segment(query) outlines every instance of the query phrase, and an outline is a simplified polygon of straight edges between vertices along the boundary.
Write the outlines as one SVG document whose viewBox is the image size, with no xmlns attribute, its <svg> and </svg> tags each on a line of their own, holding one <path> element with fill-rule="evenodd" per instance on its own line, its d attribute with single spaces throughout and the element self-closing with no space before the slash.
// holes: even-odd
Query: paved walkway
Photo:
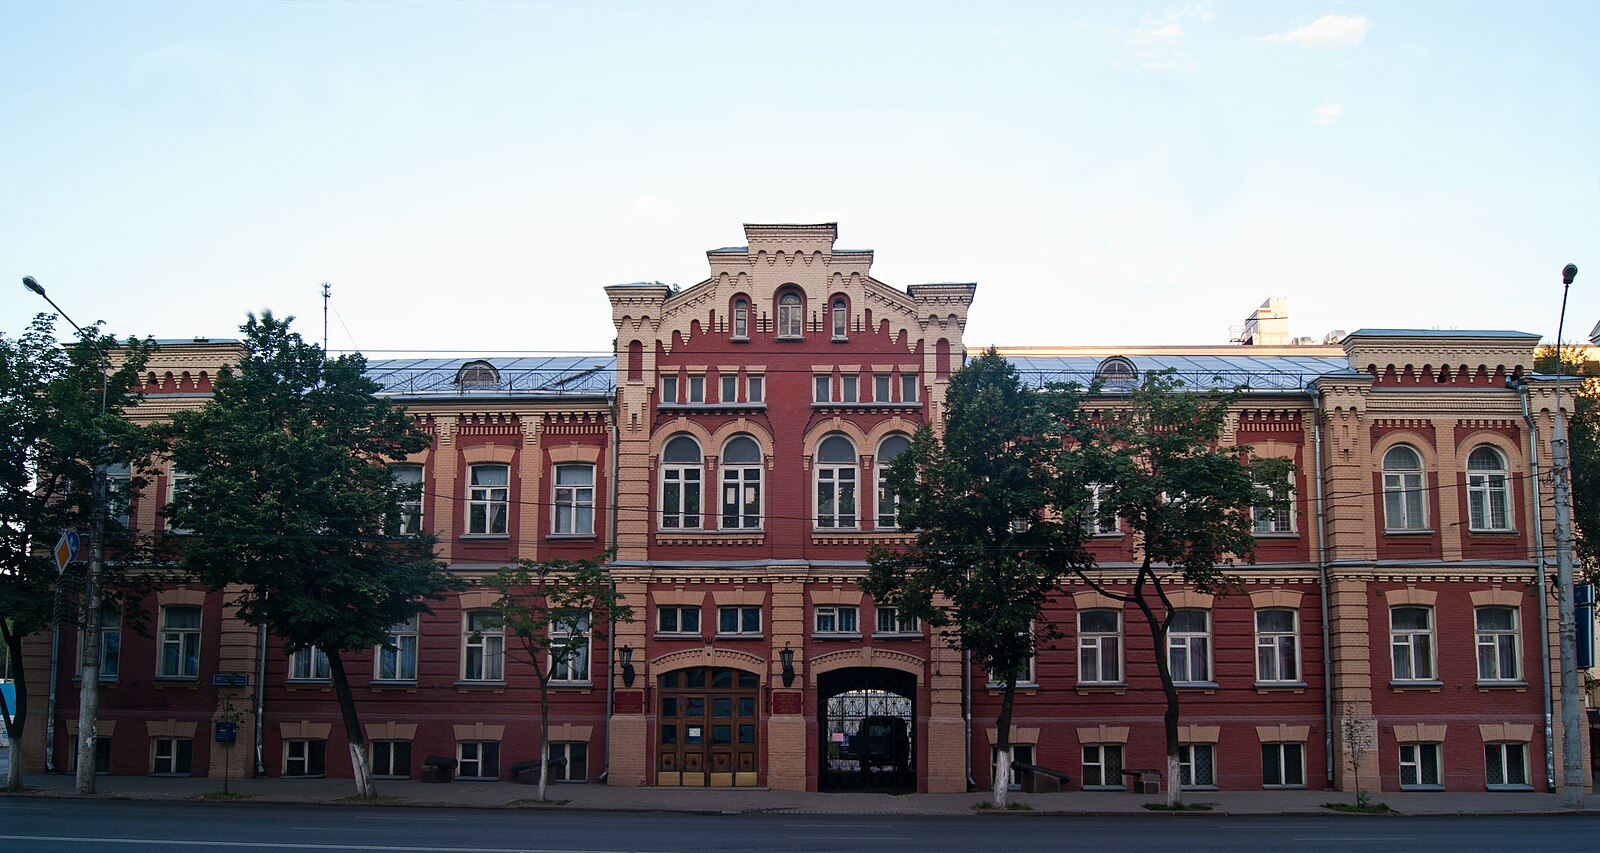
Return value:
<svg viewBox="0 0 1600 853">
<path fill-rule="evenodd" d="M 454 782 L 446 784 L 379 780 L 377 789 L 385 804 L 430 807 L 485 808 L 531 807 L 611 811 L 659 811 L 664 812 L 923 815 L 974 813 L 973 805 L 989 799 L 987 792 L 900 795 L 777 791 L 764 789 L 701 789 L 622 787 L 595 784 L 550 786 L 550 798 L 565 801 L 561 806 L 534 806 L 536 787 L 503 782 Z M 1558 795 L 1543 793 L 1429 793 L 1376 793 L 1373 798 L 1403 815 L 1477 814 L 1571 814 Z M 1185 795 L 1186 802 L 1211 805 L 1213 814 L 1334 814 L 1321 806 L 1325 802 L 1352 802 L 1351 794 L 1322 791 L 1228 792 L 1196 791 Z M 1011 801 L 1028 805 L 1032 814 L 1152 814 L 1143 805 L 1162 801 L 1160 796 L 1113 792 L 1070 792 L 1050 794 L 1012 793 Z M 342 804 L 354 791 L 348 779 L 308 779 L 254 778 L 230 781 L 231 790 L 251 795 L 248 802 L 304 804 Z M 148 800 L 192 799 L 202 792 L 222 789 L 220 779 L 129 777 L 98 777 L 96 797 Z M 73 777 L 61 774 L 28 775 L 29 796 L 73 797 Z M 1600 815 L 1600 795 L 1587 796 L 1583 813 Z"/>
</svg>

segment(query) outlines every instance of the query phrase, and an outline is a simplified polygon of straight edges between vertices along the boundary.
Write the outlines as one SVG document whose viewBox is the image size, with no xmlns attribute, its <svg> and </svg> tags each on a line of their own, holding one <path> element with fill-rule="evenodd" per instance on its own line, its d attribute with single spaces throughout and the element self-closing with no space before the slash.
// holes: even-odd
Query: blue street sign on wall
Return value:
<svg viewBox="0 0 1600 853">
<path fill-rule="evenodd" d="M 1577 656 L 1579 668 L 1589 668 L 1595 666 L 1596 660 L 1595 640 L 1596 636 L 1596 610 L 1595 585 L 1586 583 L 1574 584 L 1575 617 L 1577 632 Z"/>
</svg>

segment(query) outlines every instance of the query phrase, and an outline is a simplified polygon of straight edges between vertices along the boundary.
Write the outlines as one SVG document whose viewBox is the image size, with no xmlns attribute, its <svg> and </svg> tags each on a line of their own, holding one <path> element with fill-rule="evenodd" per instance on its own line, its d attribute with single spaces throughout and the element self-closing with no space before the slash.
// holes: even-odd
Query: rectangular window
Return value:
<svg viewBox="0 0 1600 853">
<path fill-rule="evenodd" d="M 551 650 L 549 665 L 550 678 L 551 682 L 590 682 L 590 651 L 589 632 L 590 614 L 586 612 L 571 611 L 552 621 L 550 628 Z"/>
<path fill-rule="evenodd" d="M 505 535 L 508 531 L 509 485 L 509 465 L 471 465 L 468 501 L 467 535 Z"/>
<path fill-rule="evenodd" d="M 700 635 L 701 609 L 697 606 L 664 606 L 657 609 L 658 620 L 657 629 L 658 633 Z"/>
<path fill-rule="evenodd" d="M 111 738 L 107 736 L 97 736 L 95 747 L 95 775 L 109 775 L 111 758 Z M 76 772 L 77 766 L 77 757 L 76 740 L 73 744 L 68 754 L 69 772 Z"/>
<path fill-rule="evenodd" d="M 764 376 L 757 374 L 747 376 L 747 394 L 748 402 L 755 403 L 764 402 Z"/>
<path fill-rule="evenodd" d="M 920 622 L 917 618 L 909 616 L 900 616 L 897 607 L 893 606 L 879 605 L 876 609 L 876 632 L 884 634 L 920 634 Z"/>
<path fill-rule="evenodd" d="M 1106 609 L 1096 609 L 1079 612 L 1079 683 L 1084 684 L 1119 684 L 1122 680 L 1120 665 L 1120 615 L 1117 611 Z"/>
<path fill-rule="evenodd" d="M 291 777 L 321 777 L 325 775 L 326 741 L 319 739 L 285 740 L 285 764 L 284 775 Z"/>
<path fill-rule="evenodd" d="M 1304 776 L 1304 754 L 1303 743 L 1265 743 L 1261 745 L 1263 772 L 1263 786 L 1268 787 L 1303 787 L 1305 783 Z"/>
<path fill-rule="evenodd" d="M 1119 533 L 1118 518 L 1113 508 L 1107 504 L 1111 496 L 1111 486 L 1102 484 L 1090 484 L 1089 502 L 1080 518 L 1081 530 L 1082 534 L 1087 536 L 1114 535 Z"/>
<path fill-rule="evenodd" d="M 1179 748 L 1179 769 L 1181 784 L 1183 788 L 1208 788 L 1215 787 L 1215 748 L 1213 744 L 1182 744 Z"/>
<path fill-rule="evenodd" d="M 1254 534 L 1285 534 L 1294 532 L 1294 516 L 1291 485 L 1287 482 L 1272 484 L 1259 482 L 1255 483 L 1256 499 L 1252 508 L 1253 530 Z"/>
<path fill-rule="evenodd" d="M 1167 636 L 1169 667 L 1173 680 L 1178 683 L 1205 683 L 1210 681 L 1210 632 L 1209 611 L 1189 608 L 1175 611 L 1168 629 Z"/>
<path fill-rule="evenodd" d="M 831 385 L 831 377 L 827 375 L 816 375 L 814 378 L 814 402 L 830 402 L 832 398 Z"/>
<path fill-rule="evenodd" d="M 848 374 L 841 377 L 842 383 L 842 401 L 849 403 L 858 402 L 858 389 L 859 377 L 852 374 Z"/>
<path fill-rule="evenodd" d="M 415 681 L 417 677 L 417 663 L 419 630 L 419 615 L 414 615 L 407 620 L 391 627 L 388 642 L 378 647 L 375 674 L 375 679 L 387 681 Z"/>
<path fill-rule="evenodd" d="M 594 466 L 583 464 L 562 464 L 555 466 L 554 502 L 555 506 L 554 534 L 591 535 L 594 531 Z"/>
<path fill-rule="evenodd" d="M 99 679 L 103 681 L 117 681 L 120 670 L 120 656 L 122 632 L 122 622 L 120 610 L 111 606 L 104 606 L 101 611 L 100 642 L 101 653 Z"/>
<path fill-rule="evenodd" d="M 1016 766 L 1019 761 L 1031 765 L 1035 763 L 1034 744 L 1012 744 L 1009 749 L 1011 756 L 1011 764 L 1008 782 L 1008 790 L 1020 790 L 1021 786 L 1020 770 Z M 991 748 L 991 780 L 997 771 L 998 758 L 999 752 L 998 748 Z"/>
<path fill-rule="evenodd" d="M 186 776 L 191 773 L 192 753 L 192 738 L 157 737 L 153 741 L 152 773 L 158 775 L 177 775 Z"/>
<path fill-rule="evenodd" d="M 1442 788 L 1440 765 L 1440 743 L 1405 743 L 1399 745 L 1399 754 L 1400 784 L 1402 789 L 1413 788 Z"/>
<path fill-rule="evenodd" d="M 1434 679 L 1432 619 L 1432 609 L 1423 607 L 1396 607 L 1391 609 L 1391 640 L 1394 681 L 1426 681 Z"/>
<path fill-rule="evenodd" d="M 761 631 L 761 608 L 754 606 L 725 606 L 719 608 L 718 635 L 759 635 Z"/>
<path fill-rule="evenodd" d="M 372 771 L 375 777 L 405 779 L 411 776 L 411 742 L 404 740 L 380 740 L 371 742 Z"/>
<path fill-rule="evenodd" d="M 722 375 L 720 378 L 720 402 L 725 403 L 737 402 L 737 375 Z"/>
<path fill-rule="evenodd" d="M 1264 609 L 1256 611 L 1257 680 L 1261 682 L 1295 682 L 1299 681 L 1298 648 L 1295 611 L 1284 609 Z"/>
<path fill-rule="evenodd" d="M 675 404 L 679 402 L 678 397 L 678 377 L 675 375 L 663 375 L 661 378 L 661 391 L 660 402 L 664 404 Z"/>
<path fill-rule="evenodd" d="M 1505 788 L 1526 789 L 1530 787 L 1527 764 L 1527 743 L 1493 743 L 1485 744 L 1486 783 L 1489 788 Z"/>
<path fill-rule="evenodd" d="M 918 377 L 916 373 L 906 374 L 901 374 L 901 402 L 911 403 L 918 401 Z"/>
<path fill-rule="evenodd" d="M 458 746 L 459 750 L 459 761 L 457 777 L 463 779 L 495 780 L 499 778 L 499 763 L 500 743 L 496 741 L 461 741 Z"/>
<path fill-rule="evenodd" d="M 1097 745 L 1084 745 L 1082 749 L 1083 760 L 1082 767 L 1082 787 L 1087 790 L 1094 789 L 1124 789 L 1122 776 L 1123 764 L 1123 744 L 1099 744 Z"/>
<path fill-rule="evenodd" d="M 465 613 L 464 656 L 463 679 L 469 681 L 499 681 L 504 679 L 504 633 L 500 614 L 493 610 L 470 610 Z"/>
<path fill-rule="evenodd" d="M 582 783 L 587 781 L 588 772 L 587 761 L 587 742 L 551 742 L 550 747 L 550 778 L 556 781 L 565 782 Z"/>
<path fill-rule="evenodd" d="M 399 515 L 396 523 L 397 531 L 400 535 L 415 535 L 422 532 L 422 504 L 423 470 L 422 465 L 400 464 L 390 467 L 391 476 L 399 493 L 398 500 Z"/>
<path fill-rule="evenodd" d="M 891 383 L 892 377 L 888 374 L 874 374 L 874 402 L 883 403 L 891 402 Z"/>
<path fill-rule="evenodd" d="M 1475 611 L 1478 679 L 1485 681 L 1517 681 L 1520 677 L 1516 609 L 1509 607 L 1479 607 Z"/>
<path fill-rule="evenodd" d="M 315 646 L 293 652 L 289 655 L 289 679 L 300 681 L 327 681 L 330 677 L 329 662 L 325 653 Z"/>
<path fill-rule="evenodd" d="M 175 503 L 186 493 L 193 476 L 175 469 L 170 471 L 168 479 L 168 503 Z M 193 532 L 186 528 L 182 528 L 167 522 L 165 530 L 169 534 L 185 534 Z"/>
<path fill-rule="evenodd" d="M 131 524 L 130 508 L 134 495 L 132 487 L 132 466 L 128 463 L 118 463 L 106 465 L 108 509 L 106 520 L 126 529 Z"/>
<path fill-rule="evenodd" d="M 840 605 L 827 605 L 814 607 L 814 632 L 821 634 L 859 634 L 859 610 L 858 606 Z"/>
<path fill-rule="evenodd" d="M 160 651 L 157 675 L 162 678 L 197 678 L 199 673 L 201 608 L 194 606 L 168 606 L 161 609 L 161 623 Z"/>
<path fill-rule="evenodd" d="M 688 402 L 693 403 L 703 403 L 705 400 L 705 377 L 702 375 L 690 375 L 688 378 Z"/>
</svg>

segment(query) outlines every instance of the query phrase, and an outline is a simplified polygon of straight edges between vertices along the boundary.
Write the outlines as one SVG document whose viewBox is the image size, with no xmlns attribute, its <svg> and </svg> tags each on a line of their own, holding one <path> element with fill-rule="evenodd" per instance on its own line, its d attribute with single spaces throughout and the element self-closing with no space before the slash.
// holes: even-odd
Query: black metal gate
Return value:
<svg viewBox="0 0 1600 853">
<path fill-rule="evenodd" d="M 850 668 L 819 675 L 819 789 L 825 791 L 862 791 L 899 792 L 916 790 L 915 676 L 900 671 L 869 668 Z"/>
</svg>

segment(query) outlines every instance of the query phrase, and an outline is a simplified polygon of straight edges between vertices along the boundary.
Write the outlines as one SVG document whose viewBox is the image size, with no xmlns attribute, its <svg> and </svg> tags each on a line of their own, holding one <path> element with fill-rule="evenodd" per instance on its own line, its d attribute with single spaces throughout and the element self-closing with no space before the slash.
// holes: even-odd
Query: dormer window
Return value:
<svg viewBox="0 0 1600 853">
<path fill-rule="evenodd" d="M 1099 364 L 1094 379 L 1107 387 L 1127 389 L 1132 387 L 1138 383 L 1138 371 L 1130 359 L 1120 356 L 1114 356 L 1105 359 Z"/>
<path fill-rule="evenodd" d="M 459 391 L 484 390 L 496 390 L 500 388 L 500 378 L 497 370 L 487 361 L 478 360 L 466 363 L 458 371 L 455 382 Z"/>
<path fill-rule="evenodd" d="M 748 339 L 748 319 L 749 311 L 748 302 L 741 298 L 734 301 L 732 312 L 732 338 L 737 340 Z"/>
<path fill-rule="evenodd" d="M 831 310 L 832 332 L 832 339 L 837 341 L 847 339 L 848 321 L 848 314 L 846 302 L 841 298 L 837 298 L 833 301 Z"/>
<path fill-rule="evenodd" d="M 803 307 L 801 298 L 798 294 L 790 292 L 782 295 L 779 299 L 777 321 L 777 334 L 778 338 L 798 339 L 802 337 L 803 319 Z"/>
</svg>

